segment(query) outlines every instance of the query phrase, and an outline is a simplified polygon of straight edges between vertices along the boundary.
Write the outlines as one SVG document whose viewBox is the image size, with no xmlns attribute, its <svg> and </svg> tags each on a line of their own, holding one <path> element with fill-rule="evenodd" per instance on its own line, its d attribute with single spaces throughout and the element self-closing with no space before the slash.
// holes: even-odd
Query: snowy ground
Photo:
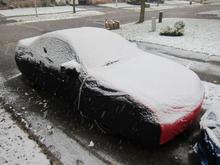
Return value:
<svg viewBox="0 0 220 165">
<path fill-rule="evenodd" d="M 10 25 L 20 24 L 25 23 L 36 22 L 45 21 L 60 20 L 69 19 L 80 18 L 90 16 L 101 15 L 105 14 L 103 12 L 95 11 L 81 11 L 74 13 L 75 14 L 69 12 L 67 13 L 51 14 L 39 15 L 38 17 L 31 15 L 33 16 L 28 16 L 12 17 L 11 17 L 6 20 L 15 20 L 19 22 L 14 23 L 10 23 Z"/>
<path fill-rule="evenodd" d="M 21 8 L 4 10 L 0 10 L 0 15 L 3 15 L 4 18 L 5 16 L 7 20 L 11 20 L 18 21 L 15 23 L 8 23 L 11 25 L 26 23 L 34 22 L 47 21 L 58 20 L 71 19 L 85 17 L 90 16 L 101 15 L 105 14 L 103 12 L 88 10 L 87 10 L 83 8 L 76 7 L 76 13 L 73 14 L 73 8 L 70 6 L 57 6 L 55 7 L 41 7 L 37 8 L 38 14 L 37 18 L 35 12 L 35 8 Z"/>
<path fill-rule="evenodd" d="M 192 2 L 194 3 L 191 5 L 189 5 L 189 1 L 183 1 L 173 0 L 171 1 L 165 1 L 165 3 L 158 6 L 157 5 L 156 3 L 150 3 L 150 8 L 146 8 L 146 11 L 151 11 L 167 9 L 177 8 L 188 7 L 192 7 L 201 5 L 202 4 Z M 98 5 L 98 6 L 114 8 L 120 8 L 132 10 L 136 10 L 138 11 L 140 10 L 140 6 L 138 5 L 133 5 L 126 3 L 118 3 L 116 6 L 116 3 L 108 3 L 106 4 L 102 4 Z"/>
<path fill-rule="evenodd" d="M 157 23 L 157 28 L 156 32 L 151 32 L 151 21 L 145 21 L 144 23 L 140 24 L 131 23 L 120 26 L 122 27 L 118 30 L 115 30 L 115 32 L 123 36 L 129 40 L 136 41 L 140 41 L 153 43 L 168 46 L 177 48 L 191 51 L 204 53 L 206 55 L 200 59 L 210 58 L 208 57 L 213 56 L 220 58 L 220 30 L 218 30 L 220 26 L 220 21 L 216 20 L 200 19 L 184 19 L 168 18 L 163 20 L 163 23 Z M 180 37 L 176 37 L 160 36 L 159 32 L 162 27 L 166 27 L 167 25 L 172 26 L 175 22 L 181 20 L 186 24 L 184 36 Z"/>
<path fill-rule="evenodd" d="M 220 2 L 215 2 L 213 3 L 209 4 L 211 5 L 219 5 L 220 3 Z"/>
<path fill-rule="evenodd" d="M 198 13 L 200 15 L 215 15 L 219 17 L 220 17 L 220 10 L 209 10 L 211 11 L 207 11 Z"/>
<path fill-rule="evenodd" d="M 20 164 L 24 165 L 33 164 L 39 164 L 43 165 L 46 164 L 50 164 L 50 162 L 47 158 L 41 151 L 41 150 L 37 144 L 33 141 L 28 138 L 28 135 L 23 132 L 10 117 L 10 116 L 4 109 L 0 107 L 0 164 Z"/>
<path fill-rule="evenodd" d="M 10 9 L 4 10 L 0 10 L 0 14 L 1 14 L 6 17 L 24 16 L 31 15 L 35 15 L 35 8 L 17 8 L 15 9 Z M 58 6 L 54 7 L 38 7 L 37 10 L 38 14 L 53 14 L 57 13 L 72 12 L 73 10 L 74 9 L 70 6 Z M 76 11 L 79 11 L 86 10 L 81 8 L 76 7 Z"/>
<path fill-rule="evenodd" d="M 215 84 L 206 82 L 203 81 L 203 84 L 205 88 L 205 97 L 203 105 L 203 109 L 208 110 L 210 109 L 210 107 L 220 101 L 220 85 Z"/>
<path fill-rule="evenodd" d="M 220 4 L 220 1 L 218 0 L 203 0 L 204 5 L 205 4 L 209 4 L 214 5 Z"/>
</svg>

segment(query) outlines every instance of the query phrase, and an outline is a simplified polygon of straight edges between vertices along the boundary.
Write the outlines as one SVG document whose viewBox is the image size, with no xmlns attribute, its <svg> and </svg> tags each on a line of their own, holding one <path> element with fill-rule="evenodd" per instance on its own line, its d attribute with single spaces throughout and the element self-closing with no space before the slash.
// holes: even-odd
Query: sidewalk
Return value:
<svg viewBox="0 0 220 165">
<path fill-rule="evenodd" d="M 0 10 L 0 14 L 1 14 L 5 17 L 9 17 L 26 16 L 35 15 L 35 8 L 17 8 L 15 9 L 10 9 L 4 10 Z M 73 7 L 71 6 L 57 6 L 53 7 L 39 7 L 37 8 L 37 12 L 39 15 L 46 14 L 50 14 L 65 13 L 69 13 L 73 11 Z M 85 9 L 77 7 L 76 8 L 76 12 L 81 11 L 85 11 Z"/>
<path fill-rule="evenodd" d="M 218 10 L 211 10 L 204 12 L 199 12 L 198 15 L 202 15 L 215 16 L 220 18 L 220 9 Z M 220 3 L 220 2 L 219 1 L 219 3 Z"/>
<path fill-rule="evenodd" d="M 57 6 L 53 7 L 41 7 L 37 8 L 38 17 L 37 15 L 36 17 L 35 8 L 20 8 L 16 9 L 0 10 L 0 14 L 2 18 L 6 19 L 6 21 L 11 22 L 16 22 L 14 23 L 10 23 L 11 25 L 27 23 L 44 21 L 63 20 L 68 19 L 72 19 L 85 17 L 90 16 L 102 15 L 105 13 L 101 12 L 92 10 L 85 9 L 80 7 L 76 7 L 76 13 L 73 13 L 73 7 L 71 6 Z"/>
<path fill-rule="evenodd" d="M 35 164 L 48 165 L 50 164 L 50 160 L 48 160 L 46 155 L 42 152 L 38 145 L 33 140 L 29 139 L 27 134 L 22 131 L 11 118 L 9 114 L 2 108 L 0 103 L 0 164 L 24 164 L 22 165 Z"/>
<path fill-rule="evenodd" d="M 199 3 L 193 2 L 191 6 L 189 3 L 189 1 L 179 0 L 173 0 L 171 1 L 165 1 L 165 3 L 161 4 L 160 3 L 158 7 L 156 3 L 150 3 L 150 8 L 145 8 L 146 11 L 154 11 L 168 9 L 178 8 L 191 7 L 201 6 L 201 4 Z M 134 5 L 126 3 L 118 3 L 116 6 L 116 3 L 109 3 L 105 4 L 99 4 L 98 6 L 104 7 L 115 8 L 126 9 L 130 10 L 134 10 L 139 11 L 140 9 L 140 5 Z"/>
</svg>

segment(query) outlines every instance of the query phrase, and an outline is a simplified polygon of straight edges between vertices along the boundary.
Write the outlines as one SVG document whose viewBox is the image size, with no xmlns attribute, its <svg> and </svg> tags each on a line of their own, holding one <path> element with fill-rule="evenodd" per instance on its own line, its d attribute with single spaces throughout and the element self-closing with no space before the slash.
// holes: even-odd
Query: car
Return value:
<svg viewBox="0 0 220 165">
<path fill-rule="evenodd" d="M 52 91 L 58 95 L 68 96 L 70 100 L 75 106 L 75 110 L 78 110 L 82 116 L 94 121 L 100 129 L 106 132 L 117 134 L 146 146 L 152 145 L 155 146 L 161 145 L 166 143 L 182 132 L 194 122 L 201 111 L 201 107 L 204 96 L 204 88 L 199 78 L 194 72 L 183 66 L 175 62 L 146 52 L 138 48 L 136 44 L 128 41 L 116 33 L 101 28 L 89 27 L 82 27 L 51 32 L 35 37 L 24 39 L 19 42 L 16 48 L 15 59 L 18 67 L 24 76 L 31 81 L 45 89 Z"/>
</svg>

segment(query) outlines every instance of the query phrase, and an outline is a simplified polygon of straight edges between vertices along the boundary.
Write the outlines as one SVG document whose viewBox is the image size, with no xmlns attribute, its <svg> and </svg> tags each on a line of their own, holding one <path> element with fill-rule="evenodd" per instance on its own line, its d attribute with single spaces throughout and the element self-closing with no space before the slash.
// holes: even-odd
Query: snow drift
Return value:
<svg viewBox="0 0 220 165">
<path fill-rule="evenodd" d="M 106 130 L 122 135 L 128 138 L 133 139 L 143 144 L 150 145 L 164 144 L 186 129 L 196 118 L 200 111 L 204 94 L 204 90 L 199 78 L 195 73 L 181 65 L 167 59 L 150 54 L 138 49 L 134 43 L 131 43 L 115 33 L 103 29 L 97 28 L 86 27 L 82 28 L 69 29 L 48 33 L 37 37 L 21 40 L 17 45 L 15 58 L 18 66 L 22 73 L 28 78 L 44 88 L 71 94 L 71 99 L 76 105 L 76 109 L 80 111 L 82 115 L 95 121 L 100 126 Z"/>
</svg>

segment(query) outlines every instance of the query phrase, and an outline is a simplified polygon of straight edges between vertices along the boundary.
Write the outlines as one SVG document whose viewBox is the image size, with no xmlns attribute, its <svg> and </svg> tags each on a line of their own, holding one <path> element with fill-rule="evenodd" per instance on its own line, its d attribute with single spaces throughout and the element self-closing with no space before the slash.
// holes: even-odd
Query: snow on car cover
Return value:
<svg viewBox="0 0 220 165">
<path fill-rule="evenodd" d="M 101 128 L 121 135 L 147 145 L 151 145 L 164 144 L 180 133 L 196 119 L 200 110 L 204 94 L 204 90 L 199 78 L 195 73 L 181 65 L 167 59 L 147 53 L 137 48 L 136 44 L 131 43 L 115 33 L 99 28 L 85 27 L 83 28 L 68 29 L 49 33 L 37 37 L 21 40 L 18 45 L 16 51 L 16 61 L 19 68 L 24 75 L 31 80 L 40 85 L 50 89 L 54 86 L 55 92 L 64 91 L 72 95 L 70 98 L 76 105 L 76 109 L 80 111 L 82 115 L 95 121 Z"/>
<path fill-rule="evenodd" d="M 202 165 L 208 165 L 210 164 L 215 165 L 219 165 L 220 163 L 220 113 L 219 109 L 220 105 L 220 100 L 215 102 L 214 103 L 211 107 L 202 117 L 200 122 L 201 132 L 200 139 L 199 139 L 198 143 L 195 144 L 194 149 L 198 156 Z"/>
</svg>

